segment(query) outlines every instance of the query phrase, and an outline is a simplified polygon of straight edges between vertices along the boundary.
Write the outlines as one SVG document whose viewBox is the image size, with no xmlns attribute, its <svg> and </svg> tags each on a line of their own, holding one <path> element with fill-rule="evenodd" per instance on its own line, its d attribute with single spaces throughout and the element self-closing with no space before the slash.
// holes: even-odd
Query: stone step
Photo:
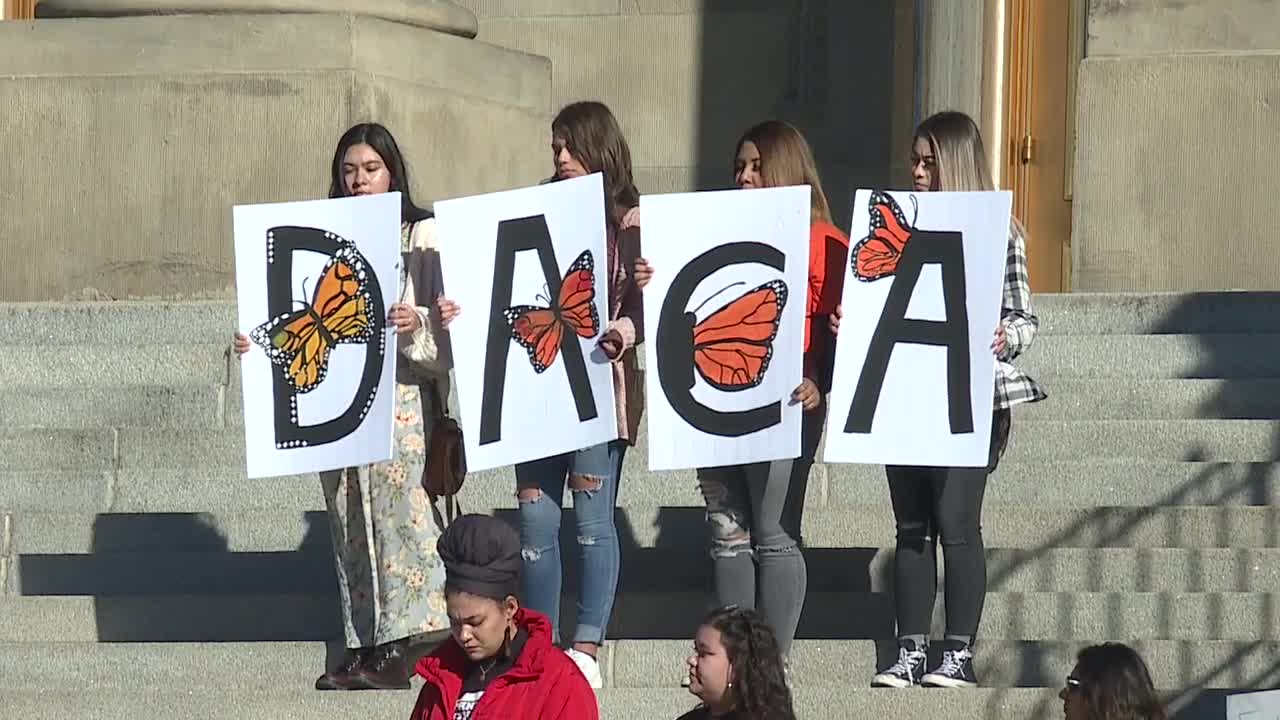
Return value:
<svg viewBox="0 0 1280 720">
<path fill-rule="evenodd" d="M 242 399 L 238 386 L 183 383 L 167 385 L 144 382 L 120 386 L 91 384 L 68 386 L 12 385 L 0 390 L 0 427 L 19 428 L 88 429 L 135 427 L 164 428 L 196 428 L 243 427 Z M 1261 378 L 1247 379 L 1144 379 L 1122 378 L 1080 379 L 1050 375 L 1036 377 L 1051 394 L 1051 400 L 1017 408 L 1019 420 L 1208 419 L 1271 419 L 1280 417 L 1280 379 Z"/>
<path fill-rule="evenodd" d="M 1089 458 L 1135 458 L 1169 460 L 1264 461 L 1280 457 L 1280 420 L 1109 420 L 1090 423 L 1020 419 L 1012 434 L 1006 457 L 1057 460 Z M 176 429 L 170 433 L 159 434 L 142 429 L 125 429 L 120 432 L 121 467 L 187 467 L 189 463 L 243 465 L 243 432 L 230 429 L 216 432 Z M 631 451 L 643 458 L 648 457 L 644 430 Z"/>
<path fill-rule="evenodd" d="M 146 542 L 105 531 L 99 552 L 76 552 L 54 537 L 39 541 L 19 535 L 9 556 L 0 556 L 0 571 L 6 574 L 3 591 L 15 595 L 144 596 L 162 594 L 204 594 L 217 595 L 327 593 L 335 588 L 334 562 L 327 528 L 318 520 L 299 549 L 226 550 L 223 537 L 215 528 L 193 525 L 189 536 L 153 532 L 152 542 L 168 541 L 171 549 L 139 549 Z M 1098 548 L 1045 545 L 1032 548 L 1009 548 L 988 542 L 986 550 L 990 592 L 1280 592 L 1280 548 L 1160 548 L 1150 547 Z M 689 539 L 660 548 L 628 546 L 625 532 L 619 592 L 709 592 L 712 588 L 712 566 L 701 540 Z M 890 533 L 871 545 L 807 546 L 808 592 L 885 592 L 893 590 L 893 550 L 878 545 L 893 543 Z M 579 561 L 563 560 L 566 591 L 578 586 Z M 940 562 L 940 578 L 946 578 L 945 564 Z M 562 548 L 573 540 L 562 535 Z"/>
<path fill-rule="evenodd" d="M 186 470 L 133 468 L 88 470 L 0 471 L 0 511 L 22 514 L 28 512 L 181 513 L 268 510 L 300 513 L 325 510 L 319 477 L 313 474 L 248 480 L 240 468 L 196 466 Z M 1268 506 L 1280 499 L 1280 463 L 1214 463 L 1163 461 L 1083 460 L 1048 463 L 1016 459 L 1003 461 L 986 490 L 987 505 L 1048 504 L 1059 507 L 1093 508 L 1102 500 L 1114 507 Z M 811 469 L 805 508 L 816 511 L 830 507 L 890 506 L 884 469 L 878 465 L 816 465 Z M 618 503 L 619 507 L 702 507 L 703 501 L 694 471 L 648 472 L 644 456 L 634 453 L 627 456 Z M 471 473 L 459 498 L 465 510 L 485 512 L 515 508 L 514 475 L 510 467 Z M 562 504 L 572 508 L 572 493 L 566 493 Z"/>
<path fill-rule="evenodd" d="M 1210 334 L 1252 332 L 1280 332 L 1280 319 L 1273 309 L 1280 303 L 1280 292 L 1211 291 L 1207 292 L 1035 294 L 1032 307 L 1040 319 L 1040 335 Z M 216 343 L 227 341 L 239 322 L 233 301 L 192 301 L 188 302 L 35 303 L 0 303 L 0 333 L 13 345 L 140 345 L 190 342 L 193 338 Z"/>
<path fill-rule="evenodd" d="M 285 594 L 270 595 L 0 596 L 0 642 L 43 643 L 70 642 L 204 642 L 320 641 L 341 640 L 337 593 Z M 1131 639 L 1280 641 L 1280 605 L 1272 593 L 992 593 L 986 596 L 981 632 L 983 640 L 1127 640 Z M 608 636 L 612 639 L 676 639 L 691 636 L 706 611 L 714 605 L 714 593 L 622 591 L 617 596 Z M 801 639 L 883 639 L 892 637 L 894 622 L 892 593 L 808 592 L 797 635 Z M 576 616 L 573 592 L 562 598 L 563 635 L 570 633 Z M 938 638 L 945 632 L 944 602 L 940 594 L 934 610 L 933 631 Z"/>
<path fill-rule="evenodd" d="M 103 389 L 137 385 L 194 385 L 227 384 L 229 380 L 228 344 L 218 345 L 200 344 L 166 345 L 157 344 L 112 346 L 88 345 L 67 347 L 61 355 L 51 353 L 47 346 L 0 347 L 0 366 L 5 368 L 0 388 L 4 393 L 59 387 Z"/>
<path fill-rule="evenodd" d="M 151 687 L 131 690 L 16 690 L 6 692 L 6 716 L 26 720 L 65 720 L 91 704 L 94 720 L 137 720 L 139 708 L 146 708 L 149 718 L 198 718 L 202 720 L 314 720 L 318 718 L 381 718 L 398 720 L 410 714 L 417 697 L 417 690 L 389 692 L 334 693 L 313 691 L 307 688 L 279 688 L 252 693 L 211 690 L 181 691 Z M 794 706 L 800 720 L 876 717 L 899 718 L 1017 718 L 1021 720 L 1061 720 L 1063 706 L 1054 689 L 975 689 L 962 692 L 899 692 L 881 689 L 816 687 L 795 689 Z M 696 706 L 697 700 L 680 688 L 663 689 L 610 688 L 598 692 L 602 720 L 672 720 Z M 1177 720 L 1200 720 L 1200 716 L 1179 715 Z"/>
<path fill-rule="evenodd" d="M 309 642 L 273 642 L 265 643 L 59 643 L 43 646 L 45 652 L 32 653 L 30 643 L 0 643 L 0 692 L 65 689 L 70 677 L 81 687 L 99 690 L 128 690 L 150 687 L 179 687 L 189 691 L 237 689 L 235 695 L 275 692 L 285 688 L 310 688 L 327 658 L 336 659 L 341 650 L 333 643 Z M 1140 640 L 1132 642 L 1150 665 L 1155 685 L 1161 689 L 1273 686 L 1280 677 L 1280 668 L 1274 661 L 1280 642 Z M 992 640 L 977 644 L 975 663 L 980 679 L 988 687 L 1055 688 L 1072 666 L 1079 649 L 1092 643 L 1079 641 L 1011 642 Z M 790 655 L 793 683 L 800 688 L 847 688 L 868 683 L 876 668 L 886 666 L 897 654 L 893 640 L 798 640 Z M 601 662 L 607 688 L 677 688 L 692 645 L 686 640 L 623 640 L 607 644 Z"/>
<path fill-rule="evenodd" d="M 1038 294 L 1033 297 L 1033 309 L 1040 319 L 1040 333 L 1046 335 L 1151 334 L 1185 334 L 1208 335 L 1220 333 L 1280 332 L 1280 318 L 1274 310 L 1280 302 L 1280 292 L 1207 291 L 1201 292 L 1122 293 L 1082 293 Z"/>
<path fill-rule="evenodd" d="M 1037 339 L 1033 347 L 1016 362 L 1034 377 L 1151 379 L 1156 378 L 1280 378 L 1280 334 L 1243 334 L 1185 335 L 1107 335 L 1103 336 L 1047 335 Z M 46 346 L 11 346 L 0 349 L 0 366 L 7 368 L 0 389 L 8 391 L 29 387 L 110 387 L 142 384 L 177 385 L 229 383 L 229 374 L 239 372 L 225 342 L 112 346 L 78 345 L 71 355 L 51 354 Z"/>
<path fill-rule="evenodd" d="M 1280 379 L 1169 378 L 1112 378 L 1084 379 L 1043 375 L 1036 378 L 1050 395 L 1049 400 L 1016 408 L 1017 418 L 1024 420 L 1072 420 L 1081 421 L 1135 419 L 1161 420 L 1186 418 L 1217 419 L 1280 419 Z"/>
<path fill-rule="evenodd" d="M 182 427 L 211 429 L 223 426 L 226 409 L 224 401 L 229 395 L 225 385 L 176 382 L 170 385 L 144 383 L 120 385 L 79 384 L 71 387 L 30 385 L 0 389 L 0 428 L 41 428 L 90 430 L 119 427 L 175 428 Z M 230 399 L 237 403 L 236 420 L 242 423 L 237 396 Z"/>
<path fill-rule="evenodd" d="M 1033 347 L 1018 358 L 1016 364 L 1033 376 L 1053 374 L 1062 377 L 1091 378 L 1247 378 L 1280 376 L 1280 335 L 1253 332 L 1246 334 L 1180 335 L 1046 335 L 1035 340 Z"/>
<path fill-rule="evenodd" d="M 1251 462 L 1271 461 L 1280 457 L 1280 420 L 1227 420 L 1215 419 L 1070 421 L 1025 419 L 1020 416 L 1015 422 L 1005 460 L 1068 461 L 1086 459 L 1122 459 L 1176 461 Z M 244 468 L 244 437 L 242 428 L 205 429 L 173 427 L 161 433 L 152 428 L 89 429 L 0 428 L 0 471 L 81 469 L 85 470 L 210 467 Z M 647 458 L 644 430 L 628 454 Z"/>
<path fill-rule="evenodd" d="M 232 513 L 190 514 L 186 513 L 152 514 L 21 513 L 6 516 L 9 535 L 6 554 L 149 552 L 292 552 L 300 547 L 323 546 L 329 542 L 329 522 L 324 512 L 293 513 L 256 511 Z M 988 546 L 1023 549 L 1064 548 L 1280 548 L 1280 507 L 1106 507 L 1088 508 L 987 504 L 985 510 L 984 537 Z M 637 506 L 620 510 L 616 517 L 622 549 L 690 550 L 706 544 L 705 509 L 693 506 L 677 507 Z M 804 541 L 812 548 L 876 547 L 895 538 L 892 513 L 883 505 L 813 508 L 804 514 Z M 562 521 L 563 537 L 573 537 L 574 520 L 569 516 Z M 515 510 L 500 510 L 495 514 L 517 525 Z"/>
<path fill-rule="evenodd" d="M 153 302 L 82 303 L 0 303 L 0 334 L 7 338 L 9 347 L 60 345 L 69 346 L 95 345 L 117 347 L 199 342 L 229 345 L 237 324 L 235 303 L 222 301 Z"/>
</svg>

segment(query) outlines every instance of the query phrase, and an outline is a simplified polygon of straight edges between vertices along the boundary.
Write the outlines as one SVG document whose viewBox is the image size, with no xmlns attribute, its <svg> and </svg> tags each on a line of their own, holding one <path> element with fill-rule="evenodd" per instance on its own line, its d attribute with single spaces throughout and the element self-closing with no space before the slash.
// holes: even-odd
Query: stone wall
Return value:
<svg viewBox="0 0 1280 720">
<path fill-rule="evenodd" d="M 1273 0 L 1090 0 L 1087 53 L 1079 72 L 1073 232 L 1073 289 L 1090 290 L 1275 289 L 1280 271 L 1280 256 L 1272 248 L 1280 222 L 1280 203 L 1275 203 L 1272 178 L 1279 163 L 1280 105 L 1280 3 Z"/>
<path fill-rule="evenodd" d="M 1133 56 L 1168 53 L 1244 51 L 1280 49 L 1280 3 L 1275 0 L 1090 0 L 1087 27 L 1087 51 L 1090 56 Z"/>
<path fill-rule="evenodd" d="M 436 32 L 370 18 L 316 14 L 143 17 L 0 23 L 0 137 L 5 141 L 7 181 L 0 183 L 0 239 L 11 260 L 0 268 L 0 300 L 56 300 L 68 297 L 229 297 L 233 291 L 231 217 L 232 205 L 322 197 L 327 194 L 332 150 L 342 131 L 358 121 L 381 120 L 395 132 L 410 163 L 415 194 L 422 201 L 519 186 L 544 171 L 545 156 L 529 149 L 542 146 L 550 106 L 551 66 L 543 59 Z"/>
<path fill-rule="evenodd" d="M 555 108 L 578 99 L 599 99 L 612 106 L 631 143 L 641 192 L 650 193 L 726 187 L 731 181 L 731 157 L 737 137 L 754 122 L 774 117 L 792 121 L 804 130 L 815 147 L 830 200 L 841 224 L 846 224 L 853 190 L 860 186 L 885 184 L 904 161 L 894 142 L 895 109 L 910 123 L 911 73 L 895 66 L 895 53 L 910 66 L 910 48 L 895 48 L 895 8 L 901 0 L 804 0 L 460 0 L 480 18 L 479 40 L 551 58 L 553 69 L 552 95 Z M 548 128 L 533 149 L 549 171 Z"/>
</svg>

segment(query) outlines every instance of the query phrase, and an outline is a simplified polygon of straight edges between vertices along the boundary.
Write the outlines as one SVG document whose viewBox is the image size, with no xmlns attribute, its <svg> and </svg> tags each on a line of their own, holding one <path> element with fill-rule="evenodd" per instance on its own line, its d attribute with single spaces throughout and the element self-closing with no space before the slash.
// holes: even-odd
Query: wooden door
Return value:
<svg viewBox="0 0 1280 720">
<path fill-rule="evenodd" d="M 4 6 L 3 19 L 33 19 L 35 16 L 35 7 L 37 0 L 3 0 Z"/>
<path fill-rule="evenodd" d="M 1014 213 L 1026 227 L 1031 285 L 1035 292 L 1058 292 L 1070 290 L 1072 167 L 1074 148 L 1075 74 L 1083 54 L 1085 0 L 1012 0 L 1009 5 L 1007 36 L 1009 40 L 1008 70 L 1007 135 L 1004 174 L 1014 193 Z"/>
</svg>

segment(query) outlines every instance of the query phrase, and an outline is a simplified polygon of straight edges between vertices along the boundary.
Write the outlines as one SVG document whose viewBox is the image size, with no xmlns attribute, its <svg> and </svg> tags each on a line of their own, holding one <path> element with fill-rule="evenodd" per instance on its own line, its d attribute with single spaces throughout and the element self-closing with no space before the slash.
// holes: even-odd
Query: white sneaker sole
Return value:
<svg viewBox="0 0 1280 720">
<path fill-rule="evenodd" d="M 927 674 L 921 680 L 922 685 L 927 687 L 944 688 L 974 688 L 978 687 L 978 683 L 956 678 L 940 675 Z"/>
<path fill-rule="evenodd" d="M 566 653 L 577 666 L 593 690 L 599 690 L 603 688 L 603 677 L 597 661 L 584 653 L 573 651 L 566 651 Z"/>
<path fill-rule="evenodd" d="M 879 674 L 874 677 L 871 684 L 872 688 L 886 688 L 903 689 L 912 687 L 912 683 L 895 675 L 885 674 Z"/>
</svg>

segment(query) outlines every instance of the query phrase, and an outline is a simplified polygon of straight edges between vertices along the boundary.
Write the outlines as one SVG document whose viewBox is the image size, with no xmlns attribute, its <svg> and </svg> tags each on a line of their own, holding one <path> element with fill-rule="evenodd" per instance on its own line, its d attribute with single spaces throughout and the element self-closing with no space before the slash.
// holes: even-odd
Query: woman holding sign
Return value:
<svg viewBox="0 0 1280 720">
<path fill-rule="evenodd" d="M 961 468 L 887 466 L 886 470 L 897 531 L 895 562 L 895 607 L 899 652 L 896 662 L 873 678 L 872 686 L 903 687 L 918 685 L 941 687 L 970 687 L 978 685 L 973 666 L 973 647 L 983 608 L 987 583 L 985 551 L 981 530 L 981 511 L 987 478 L 995 469 L 1008 441 L 1011 406 L 1047 397 L 1036 382 L 1010 363 L 1033 343 L 1039 321 L 1032 312 L 1024 234 L 1017 220 L 1010 222 L 1001 318 L 990 347 L 998 359 L 990 447 L 987 467 Z M 911 156 L 914 191 L 989 191 L 994 189 L 982 140 L 973 119 L 959 112 L 943 112 L 926 119 L 915 131 Z M 929 631 L 937 584 L 937 543 L 941 542 L 946 570 L 945 604 L 946 625 L 941 664 L 926 672 Z M 838 331 L 842 310 L 838 307 L 831 317 L 831 331 Z"/>
<path fill-rule="evenodd" d="M 830 210 L 810 147 L 798 129 L 779 121 L 767 121 L 750 128 L 736 143 L 734 183 L 741 189 L 809 185 L 811 189 L 811 217 L 809 275 L 804 342 L 804 376 L 790 400 L 803 406 L 802 455 L 797 459 L 698 470 L 698 479 L 708 508 L 707 517 L 712 536 L 718 602 L 759 610 L 773 630 L 783 657 L 787 656 L 797 628 L 806 593 L 807 568 L 798 544 L 805 490 L 821 432 L 823 393 L 828 386 L 831 349 L 825 319 L 835 307 L 841 295 L 848 244 L 847 236 L 832 225 Z M 654 272 L 645 259 L 636 260 L 636 281 L 643 287 Z"/>
<path fill-rule="evenodd" d="M 449 396 L 449 356 L 439 337 L 440 327 L 433 306 L 440 285 L 433 214 L 416 206 L 411 197 L 405 163 L 394 137 L 379 124 L 360 124 L 349 129 L 340 140 L 332 162 L 330 198 L 400 192 L 402 199 L 401 250 L 404 258 L 400 302 L 390 307 L 388 321 L 399 335 L 393 458 L 389 462 L 320 473 L 333 541 L 347 651 L 339 669 L 323 674 L 315 683 L 318 690 L 379 689 L 407 689 L 412 660 L 410 643 L 424 634 L 441 633 L 449 628 L 443 593 L 444 569 L 435 547 L 439 533 L 421 480 L 425 461 L 425 439 L 431 434 L 433 419 Z M 241 356 L 252 347 L 248 337 L 237 333 L 233 347 Z"/>
<path fill-rule="evenodd" d="M 552 123 L 553 182 L 601 172 L 606 196 L 608 323 L 597 344 L 612 362 L 619 439 L 570 453 L 515 465 L 525 567 L 522 593 L 529 607 L 550 617 L 558 641 L 562 575 L 560 543 L 561 503 L 566 483 L 573 495 L 582 572 L 577 605 L 578 618 L 572 646 L 566 653 L 577 663 L 594 689 L 604 685 L 596 658 L 611 616 L 620 570 L 620 550 L 614 518 L 624 453 L 636 438 L 644 402 L 635 346 L 642 341 L 642 300 L 632 272 L 640 245 L 639 228 L 621 229 L 623 215 L 638 205 L 640 195 L 634 184 L 629 147 L 612 112 L 602 103 L 589 101 L 570 104 L 561 110 Z M 441 297 L 439 310 L 446 325 L 462 310 L 455 302 Z"/>
</svg>

